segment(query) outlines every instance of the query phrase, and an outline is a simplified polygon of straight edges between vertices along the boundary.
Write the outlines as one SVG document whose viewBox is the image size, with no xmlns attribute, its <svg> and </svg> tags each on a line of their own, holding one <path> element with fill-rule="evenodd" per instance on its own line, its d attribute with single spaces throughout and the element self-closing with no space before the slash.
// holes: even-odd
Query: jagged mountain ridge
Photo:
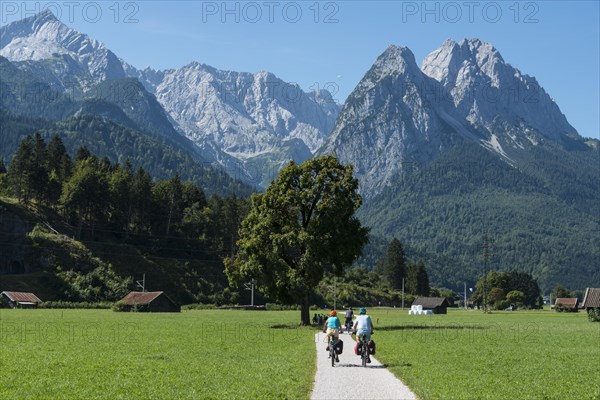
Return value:
<svg viewBox="0 0 600 400">
<path fill-rule="evenodd" d="M 193 62 L 179 69 L 163 71 L 146 70 L 138 71 L 130 66 L 126 68 L 127 73 L 140 79 L 147 89 L 151 90 L 182 132 L 207 152 L 213 151 L 213 157 L 218 160 L 237 160 L 250 177 L 263 185 L 269 184 L 269 179 L 264 168 L 270 164 L 278 170 L 291 159 L 297 162 L 302 162 L 312 157 L 313 153 L 324 144 L 339 112 L 339 107 L 327 91 L 304 93 L 298 85 L 285 82 L 268 72 L 249 73 L 219 70 L 203 64 Z"/>
<path fill-rule="evenodd" d="M 556 104 L 539 84 L 536 79 L 521 72 L 507 63 L 493 46 L 478 39 L 464 40 L 457 42 L 447 39 L 439 49 L 431 53 L 423 60 L 421 69 L 424 73 L 440 82 L 445 88 L 444 93 L 450 96 L 460 116 L 474 125 L 482 125 L 490 132 L 490 122 L 499 118 L 523 131 L 521 136 L 530 140 L 534 140 L 526 129 L 533 130 L 547 138 L 558 141 L 565 135 L 578 136 L 577 132 L 568 122 Z M 516 145 L 522 145 L 521 137 L 514 136 Z"/>
<path fill-rule="evenodd" d="M 204 160 L 220 165 L 254 184 L 268 184 L 269 178 L 263 169 L 278 170 L 291 159 L 301 162 L 311 157 L 314 151 L 323 145 L 334 123 L 340 108 L 327 91 L 304 93 L 298 85 L 285 82 L 268 72 L 248 73 L 220 70 L 195 62 L 178 69 L 159 71 L 148 68 L 141 71 L 119 59 L 101 43 L 64 25 L 49 10 L 37 15 L 2 27 L 0 53 L 20 68 L 29 71 L 58 91 L 74 91 L 83 97 L 103 82 L 131 77 L 138 79 L 149 93 L 153 94 L 164 109 L 175 130 L 189 138 L 197 145 Z"/>
<path fill-rule="evenodd" d="M 583 143 L 582 138 L 569 123 L 556 104 L 533 77 L 524 74 L 504 61 L 500 54 L 493 46 L 478 39 L 466 39 L 457 43 L 449 39 L 425 58 L 419 69 L 409 49 L 392 45 L 381 54 L 350 95 L 343 107 L 328 142 L 318 153 L 335 153 L 341 160 L 355 165 L 363 194 L 368 197 L 374 197 L 404 172 L 406 166 L 424 166 L 430 163 L 449 147 L 461 142 L 474 142 L 494 153 L 515 168 L 528 159 L 530 149 L 548 140 L 567 146 L 575 142 Z"/>
<path fill-rule="evenodd" d="M 367 197 L 373 197 L 392 183 L 396 175 L 402 172 L 407 164 L 428 163 L 447 147 L 466 138 L 475 139 L 476 135 L 460 124 L 450 102 L 437 96 L 442 90 L 440 83 L 426 75 L 417 66 L 413 53 L 408 48 L 391 45 L 382 53 L 345 102 L 328 142 L 318 153 L 334 153 L 344 162 L 349 162 L 356 166 L 356 173 L 361 183 L 361 191 Z"/>
</svg>

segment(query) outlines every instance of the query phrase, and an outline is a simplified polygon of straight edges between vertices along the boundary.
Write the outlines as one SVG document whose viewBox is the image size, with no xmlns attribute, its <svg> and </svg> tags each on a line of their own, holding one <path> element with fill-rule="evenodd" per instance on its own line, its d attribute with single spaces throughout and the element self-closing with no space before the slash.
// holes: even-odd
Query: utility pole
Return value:
<svg viewBox="0 0 600 400">
<path fill-rule="evenodd" d="M 334 301 L 333 308 L 335 311 L 337 304 L 337 298 L 336 281 L 337 277 L 334 277 L 334 282 L 333 286 L 334 287 L 330 286 L 328 288 L 329 291 L 333 291 L 334 295 Z"/>
<path fill-rule="evenodd" d="M 489 266 L 489 259 L 492 254 L 490 252 L 490 241 L 487 231 L 484 236 L 483 255 L 484 258 L 483 271 L 484 278 L 483 283 L 483 308 L 485 313 L 488 313 L 487 296 L 487 277 Z"/>
<path fill-rule="evenodd" d="M 405 278 L 402 278 L 402 304 L 401 309 L 404 310 L 404 294 L 405 288 L 404 284 L 405 282 Z"/>
<path fill-rule="evenodd" d="M 467 310 L 467 298 L 466 285 L 466 281 L 464 284 L 464 309 Z"/>
<path fill-rule="evenodd" d="M 336 304 L 336 297 L 337 293 L 336 288 L 336 279 L 334 276 L 334 310 L 336 310 L 337 309 Z"/>
<path fill-rule="evenodd" d="M 245 290 L 250 290 L 251 292 L 251 306 L 254 306 L 254 291 L 256 283 L 256 281 L 253 277 L 250 282 L 251 283 L 246 283 L 244 284 L 245 288 Z M 250 286 L 250 287 L 248 286 L 249 284 Z"/>
<path fill-rule="evenodd" d="M 145 273 L 143 273 L 143 277 L 142 281 L 136 281 L 137 286 L 141 288 L 143 293 L 144 291 L 145 293 Z"/>
</svg>

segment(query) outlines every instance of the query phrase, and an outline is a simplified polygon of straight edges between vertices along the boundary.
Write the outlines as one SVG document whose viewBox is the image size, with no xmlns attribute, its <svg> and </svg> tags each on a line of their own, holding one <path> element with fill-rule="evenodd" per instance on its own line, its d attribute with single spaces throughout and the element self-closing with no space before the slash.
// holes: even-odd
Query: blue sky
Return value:
<svg viewBox="0 0 600 400">
<path fill-rule="evenodd" d="M 426 55 L 440 46 L 445 39 L 479 38 L 494 45 L 506 61 L 537 80 L 555 100 L 572 125 L 584 136 L 598 138 L 600 134 L 600 10 L 598 1 L 457 1 L 453 2 L 391 1 L 261 1 L 249 2 L 189 1 L 88 2 L 84 1 L 27 2 L 3 0 L 0 6 L 0 24 L 28 16 L 47 7 L 55 12 L 66 24 L 103 42 L 120 57 L 138 68 L 149 66 L 160 69 L 176 68 L 195 60 L 221 69 L 252 72 L 263 70 L 270 71 L 286 81 L 297 83 L 306 90 L 326 87 L 342 103 L 381 52 L 390 44 L 406 46 L 412 50 L 419 64 Z"/>
</svg>

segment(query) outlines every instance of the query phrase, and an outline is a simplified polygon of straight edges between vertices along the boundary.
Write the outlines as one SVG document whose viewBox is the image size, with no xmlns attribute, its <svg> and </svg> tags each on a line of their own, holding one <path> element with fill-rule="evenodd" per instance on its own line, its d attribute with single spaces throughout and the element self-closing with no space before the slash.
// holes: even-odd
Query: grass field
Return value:
<svg viewBox="0 0 600 400">
<path fill-rule="evenodd" d="M 391 310 L 379 310 L 371 314 L 375 321 L 379 319 L 374 337 L 379 349 L 377 358 L 399 377 L 422 399 L 600 399 L 600 324 L 588 322 L 584 311 L 576 314 L 536 311 L 498 312 L 486 315 L 478 311 L 464 311 L 450 310 L 448 315 L 418 316 L 408 316 L 407 311 Z"/>
<path fill-rule="evenodd" d="M 92 398 L 115 399 L 119 398 L 302 399 L 309 397 L 315 372 L 314 328 L 293 328 L 299 317 L 299 311 L 258 312 L 254 311 L 189 311 L 173 314 L 116 313 L 106 310 L 0 310 L 0 398 Z M 560 314 L 548 311 L 483 314 L 477 311 L 450 311 L 449 315 L 409 316 L 405 310 L 376 310 L 371 313 L 376 325 L 377 358 L 406 383 L 422 399 L 600 399 L 600 324 L 588 322 L 584 314 Z"/>
<path fill-rule="evenodd" d="M 0 399 L 50 398 L 87 399 L 95 398 L 112 399 L 124 398 L 173 399 L 225 399 L 307 398 L 311 392 L 316 366 L 313 328 L 291 329 L 287 326 L 299 320 L 299 312 L 191 311 L 173 314 L 117 313 L 107 310 L 10 310 L 0 310 Z"/>
</svg>

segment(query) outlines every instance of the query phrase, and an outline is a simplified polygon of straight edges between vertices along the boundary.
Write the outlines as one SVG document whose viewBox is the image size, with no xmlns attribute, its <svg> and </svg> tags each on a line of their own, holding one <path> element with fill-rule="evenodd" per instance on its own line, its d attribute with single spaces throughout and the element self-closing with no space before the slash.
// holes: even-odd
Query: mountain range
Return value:
<svg viewBox="0 0 600 400">
<path fill-rule="evenodd" d="M 492 263 L 499 269 L 517 269 L 531 272 L 545 289 L 557 283 L 577 288 L 599 283 L 600 147 L 598 140 L 581 137 L 536 79 L 523 73 L 506 62 L 495 47 L 478 39 L 447 40 L 418 65 L 410 48 L 391 45 L 380 55 L 342 105 L 336 104 L 328 91 L 308 92 L 265 71 L 252 73 L 221 70 L 196 62 L 172 70 L 136 69 L 95 40 L 64 25 L 48 11 L 0 28 L 1 105 L 5 126 L 20 126 L 14 119 L 39 118 L 58 123 L 91 114 L 165 146 L 205 167 L 262 189 L 290 159 L 298 163 L 317 155 L 333 153 L 343 162 L 354 164 L 364 202 L 358 216 L 381 238 L 399 237 L 411 256 L 425 258 L 434 284 L 455 288 L 480 276 L 483 237 L 490 237 L 495 247 Z M 12 154 L 22 129 L 3 130 L 2 157 Z M 104 152 L 120 157 L 111 147 L 108 143 Z"/>
</svg>

